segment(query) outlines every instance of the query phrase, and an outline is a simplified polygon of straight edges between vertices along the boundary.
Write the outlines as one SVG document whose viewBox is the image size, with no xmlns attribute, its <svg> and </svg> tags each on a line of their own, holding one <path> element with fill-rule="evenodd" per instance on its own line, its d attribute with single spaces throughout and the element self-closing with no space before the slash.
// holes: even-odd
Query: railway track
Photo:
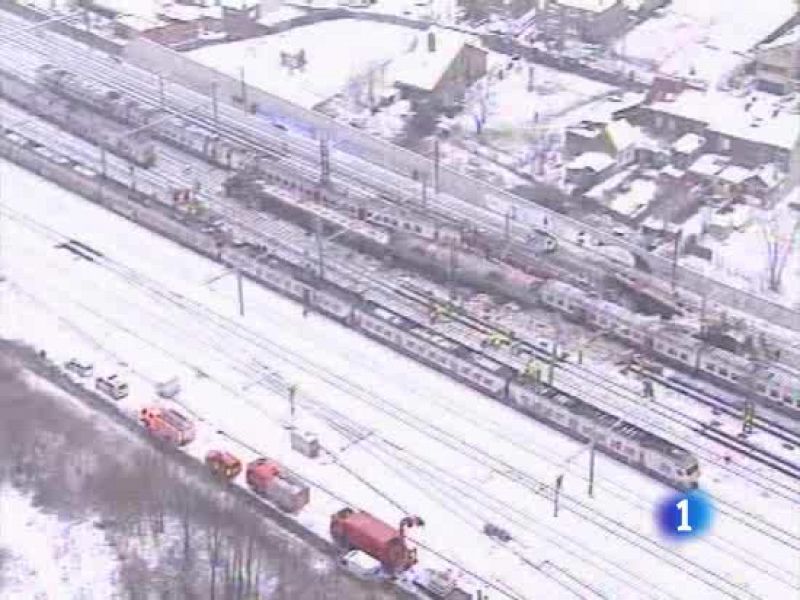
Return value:
<svg viewBox="0 0 800 600">
<path fill-rule="evenodd" d="M 257 350 L 258 355 L 273 354 L 292 361 L 300 360 L 315 373 L 319 369 L 298 356 L 289 348 L 279 346 L 252 333 L 241 327 L 215 317 L 199 307 L 195 307 L 184 298 L 178 297 L 161 289 L 160 285 L 153 286 L 140 276 L 121 265 L 112 265 L 105 268 L 122 269 L 119 275 L 137 285 L 143 285 L 163 301 L 174 304 L 179 311 L 189 311 L 193 316 L 192 322 L 198 322 L 197 317 L 209 324 L 216 323 L 224 334 L 245 340 Z M 493 469 L 504 478 L 530 488 L 537 493 L 547 495 L 548 485 L 519 471 L 511 464 L 500 462 L 474 445 L 452 437 L 451 433 L 440 431 L 437 435 L 447 435 L 448 444 L 454 444 L 464 451 L 468 449 L 479 461 L 488 461 L 487 466 L 493 465 Z M 609 532 L 620 527 L 631 543 L 645 543 L 640 533 L 632 531 L 627 525 L 597 514 L 595 508 L 583 501 L 576 500 L 574 505 L 571 500 L 568 504 L 576 510 L 582 517 L 598 524 Z M 337 386 L 344 388 L 368 401 L 371 396 L 369 392 L 334 374 L 322 372 L 318 375 L 331 380 Z M 231 361 L 231 347 L 224 344 L 222 336 L 210 330 L 207 343 L 217 346 L 221 355 Z M 429 431 L 433 425 L 420 423 L 410 415 L 397 415 L 405 419 L 411 418 L 417 426 Z M 197 327 L 192 330 L 179 331 L 180 336 L 194 336 L 198 334 Z M 385 401 L 380 402 L 373 398 L 373 404 L 377 403 L 385 409 L 389 408 Z M 175 327 L 175 324 L 170 325 L 170 320 L 166 320 L 159 327 Z M 245 365 L 240 367 L 249 372 L 253 367 Z M 741 597 L 736 592 L 733 597 Z M 678 560 L 673 556 L 670 561 Z M 709 574 L 699 576 L 706 578 Z"/>
<path fill-rule="evenodd" d="M 490 326 L 489 326 L 473 317 L 469 321 L 469 325 L 474 329 L 481 331 L 485 334 L 491 330 Z M 539 349 L 531 346 L 530 351 L 541 358 L 549 358 Z M 397 287 L 391 287 L 390 290 L 392 292 L 397 292 Z M 752 452 L 753 457 L 758 456 L 755 452 Z M 385 285 L 385 282 L 381 282 L 382 285 Z"/>
</svg>

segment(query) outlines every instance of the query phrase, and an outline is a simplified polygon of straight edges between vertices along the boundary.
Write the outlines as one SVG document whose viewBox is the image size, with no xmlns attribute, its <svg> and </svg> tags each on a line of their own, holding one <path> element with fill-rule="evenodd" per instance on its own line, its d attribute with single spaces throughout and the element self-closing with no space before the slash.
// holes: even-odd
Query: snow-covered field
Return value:
<svg viewBox="0 0 800 600">
<path fill-rule="evenodd" d="M 797 7 L 793 0 L 734 1 L 728 0 L 674 0 L 664 10 L 664 17 L 653 17 L 636 27 L 617 44 L 616 49 L 627 58 L 644 62 L 657 68 L 661 73 L 700 78 L 714 85 L 745 60 L 746 53 L 790 18 Z"/>
<path fill-rule="evenodd" d="M 412 536 L 502 588 L 508 597 L 715 598 L 793 597 L 798 592 L 795 551 L 800 545 L 792 500 L 743 483 L 712 463 L 702 466 L 707 489 L 724 504 L 713 532 L 704 540 L 677 546 L 658 539 L 652 519 L 652 508 L 666 493 L 665 487 L 612 461 L 598 457 L 599 476 L 593 501 L 585 496 L 586 454 L 571 461 L 579 445 L 346 329 L 313 315 L 305 320 L 298 306 L 252 285 L 246 285 L 247 317 L 237 317 L 235 286 L 230 276 L 208 285 L 220 268 L 13 167 L 3 164 L 3 199 L 7 209 L 2 220 L 4 287 L 2 332 L 46 349 L 58 361 L 76 355 L 93 361 L 101 372 L 118 371 L 131 381 L 133 393 L 120 407 L 128 413 L 153 400 L 152 383 L 170 373 L 182 377 L 184 410 L 203 417 L 199 436 L 188 449 L 198 457 L 211 447 L 232 445 L 217 429 L 285 462 L 317 484 L 311 504 L 298 519 L 318 532 L 326 529 L 328 515 L 345 501 L 362 506 L 393 522 L 406 510 L 424 515 L 428 524 Z M 274 384 L 279 372 L 284 380 L 300 383 L 299 426 L 316 431 L 336 460 L 310 461 L 290 451 L 287 438 L 288 403 Z M 55 247 L 59 234 L 78 239 L 104 253 L 107 259 L 92 263 Z M 560 517 L 553 519 L 546 487 L 561 470 L 567 473 Z M 508 528 L 516 540 L 504 546 L 481 534 L 485 521 Z M 254 453 L 234 444 L 231 448 L 248 460 Z M 437 564 L 437 558 L 426 551 L 420 553 L 425 564 Z"/>
<path fill-rule="evenodd" d="M 293 29 L 274 35 L 207 47 L 191 52 L 190 56 L 202 63 L 234 77 L 240 77 L 243 67 L 245 79 L 249 84 L 308 108 L 312 107 L 346 90 L 349 82 L 362 78 L 372 70 L 378 78 L 384 64 L 408 50 L 417 34 L 416 30 L 394 25 L 347 19 L 324 22 Z M 296 52 L 305 49 L 307 63 L 304 69 L 292 71 L 281 65 L 281 52 Z"/>
<path fill-rule="evenodd" d="M 117 559 L 114 551 L 108 544 L 102 531 L 94 527 L 94 523 L 63 520 L 54 515 L 43 513 L 32 504 L 31 497 L 9 486 L 0 486 L 0 551 L 5 552 L 1 569 L 0 594 L 4 600 L 29 600 L 86 599 L 113 598 L 117 573 Z"/>
</svg>

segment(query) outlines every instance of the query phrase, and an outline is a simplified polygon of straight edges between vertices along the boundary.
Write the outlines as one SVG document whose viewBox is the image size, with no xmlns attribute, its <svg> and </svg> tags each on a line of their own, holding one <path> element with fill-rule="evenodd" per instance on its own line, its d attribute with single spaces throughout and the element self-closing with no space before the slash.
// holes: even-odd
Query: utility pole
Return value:
<svg viewBox="0 0 800 600">
<path fill-rule="evenodd" d="M 160 72 L 158 75 L 158 81 L 159 103 L 160 107 L 163 111 L 165 108 L 165 84 L 163 75 Z"/>
<path fill-rule="evenodd" d="M 755 415 L 755 404 L 749 400 L 745 402 L 744 408 L 742 428 L 742 433 L 747 434 L 751 434 L 753 430 L 753 426 Z"/>
<path fill-rule="evenodd" d="M 330 151 L 328 138 L 323 134 L 320 138 L 320 165 L 321 169 L 320 176 L 320 183 L 325 186 L 330 185 Z"/>
<path fill-rule="evenodd" d="M 317 245 L 318 257 L 318 267 L 320 279 L 324 279 L 324 250 L 322 234 L 323 234 L 322 227 L 322 221 L 320 217 L 316 215 L 315 222 L 315 236 Z"/>
<path fill-rule="evenodd" d="M 456 259 L 456 253 L 455 240 L 451 238 L 449 246 L 448 277 L 449 296 L 451 300 L 455 300 L 455 281 Z"/>
<path fill-rule="evenodd" d="M 107 169 L 107 161 L 106 152 L 105 148 L 101 146 L 100 150 L 101 170 L 100 178 L 99 183 L 99 198 L 102 203 L 104 200 L 105 185 Z"/>
<path fill-rule="evenodd" d="M 218 83 L 215 81 L 211 83 L 212 89 L 211 88 L 212 95 L 212 111 L 215 129 L 215 133 L 219 134 L 219 124 L 218 101 Z"/>
<path fill-rule="evenodd" d="M 593 439 L 590 446 L 589 478 L 588 489 L 588 496 L 593 497 L 594 476 L 595 472 L 595 440 Z"/>
<path fill-rule="evenodd" d="M 556 517 L 558 516 L 559 504 L 559 499 L 563 481 L 564 474 L 561 474 L 556 477 L 554 489 L 554 511 L 553 516 Z"/>
<path fill-rule="evenodd" d="M 291 424 L 294 428 L 295 414 L 296 408 L 295 399 L 297 388 L 297 384 L 291 384 L 288 388 L 288 397 L 290 410 L 290 414 Z"/>
<path fill-rule="evenodd" d="M 245 77 L 245 69 L 243 64 L 240 68 L 240 89 L 242 101 L 243 109 L 246 112 L 248 112 L 248 108 L 247 89 Z"/>
<path fill-rule="evenodd" d="M 237 267 L 235 272 L 236 276 L 237 286 L 237 291 L 239 308 L 239 312 L 240 316 L 244 316 L 245 312 L 244 298 L 243 285 L 243 278 L 242 274 L 241 269 Z"/>
<path fill-rule="evenodd" d="M 671 283 L 672 290 L 673 294 L 676 293 L 677 279 L 677 271 L 681 237 L 682 230 L 678 230 L 675 237 L 674 244 L 672 260 Z"/>
<path fill-rule="evenodd" d="M 423 175 L 421 183 L 421 197 L 422 205 L 423 209 L 427 209 L 427 191 L 428 179 L 426 175 Z"/>
<path fill-rule="evenodd" d="M 437 194 L 439 193 L 440 185 L 439 177 L 440 161 L 440 154 L 439 141 L 438 137 L 434 139 L 434 175 L 433 179 L 434 189 L 434 193 Z"/>
</svg>

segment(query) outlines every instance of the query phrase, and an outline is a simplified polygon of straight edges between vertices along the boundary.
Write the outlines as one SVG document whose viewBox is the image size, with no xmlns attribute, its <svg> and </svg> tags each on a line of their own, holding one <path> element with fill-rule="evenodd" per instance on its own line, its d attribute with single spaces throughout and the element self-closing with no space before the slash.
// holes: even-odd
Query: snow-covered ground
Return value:
<svg viewBox="0 0 800 600">
<path fill-rule="evenodd" d="M 350 83 L 358 84 L 370 71 L 379 79 L 386 63 L 409 49 L 417 34 L 415 30 L 400 26 L 349 19 L 323 22 L 293 29 L 274 35 L 207 47 L 191 52 L 190 56 L 202 63 L 234 77 L 240 77 L 243 67 L 245 79 L 249 84 L 306 107 L 312 107 L 345 90 Z M 305 50 L 307 63 L 303 69 L 291 71 L 281 64 L 281 53 Z"/>
<path fill-rule="evenodd" d="M 765 0 L 758 2 L 719 0 L 673 0 L 663 11 L 664 15 L 650 18 L 629 32 L 616 46 L 616 50 L 628 58 L 654 66 L 660 73 L 699 78 L 713 85 L 719 82 L 736 67 L 745 61 L 746 53 L 790 18 L 797 8 L 793 0 Z"/>
<path fill-rule="evenodd" d="M 103 531 L 96 528 L 93 523 L 61 519 L 55 515 L 44 513 L 33 505 L 31 497 L 9 486 L 0 486 L 0 552 L 4 553 L 3 564 L 0 570 L 0 594 L 4 600 L 52 600 L 63 599 L 88 600 L 104 598 L 113 599 L 118 565 L 115 550 L 108 545 Z"/>
<path fill-rule="evenodd" d="M 4 286 L 2 332 L 46 349 L 57 361 L 76 355 L 93 361 L 101 372 L 118 371 L 131 381 L 133 395 L 120 405 L 128 413 L 153 400 L 152 383 L 166 373 L 179 375 L 185 388 L 181 401 L 185 410 L 204 419 L 197 440 L 188 450 L 199 457 L 212 446 L 232 446 L 218 429 L 284 462 L 318 484 L 311 504 L 298 519 L 318 532 L 326 529 L 328 515 L 345 501 L 363 506 L 393 522 L 405 509 L 424 515 L 428 525 L 412 536 L 502 587 L 510 597 L 717 598 L 793 597 L 797 592 L 797 566 L 793 549 L 800 545 L 793 501 L 742 482 L 714 464 L 703 464 L 705 486 L 722 503 L 714 531 L 702 541 L 676 546 L 657 538 L 651 510 L 667 491 L 662 485 L 600 456 L 595 500 L 585 498 L 586 454 L 573 461 L 579 445 L 357 334 L 313 315 L 304 320 L 297 305 L 246 283 L 247 317 L 237 317 L 235 286 L 230 276 L 208 285 L 221 268 L 7 164 L 3 166 L 3 200 L 7 208 L 2 220 Z M 299 426 L 316 431 L 337 460 L 312 461 L 290 452 L 285 427 L 289 404 L 272 383 L 277 374 L 300 385 Z M 78 239 L 104 253 L 107 258 L 92 263 L 55 247 L 60 234 Z M 567 472 L 561 515 L 554 520 L 545 487 L 562 469 Z M 486 521 L 508 528 L 517 540 L 508 545 L 493 542 L 480 533 Z M 236 445 L 231 448 L 248 460 L 254 453 Z M 436 564 L 436 558 L 424 551 L 420 554 L 425 564 Z"/>
<path fill-rule="evenodd" d="M 796 188 L 792 194 L 769 214 L 753 209 L 741 230 L 733 231 L 724 241 L 716 241 L 712 236 L 704 236 L 702 243 L 713 250 L 713 260 L 708 261 L 695 257 L 688 257 L 684 260 L 688 265 L 710 277 L 726 282 L 733 286 L 771 299 L 791 307 L 800 307 L 800 224 L 800 214 L 785 205 L 794 198 L 800 198 L 800 188 Z M 774 259 L 784 263 L 781 289 L 777 292 L 771 290 L 769 285 L 771 252 Z M 702 214 L 695 219 L 700 221 L 704 218 Z"/>
<path fill-rule="evenodd" d="M 476 131 L 476 121 L 481 120 L 483 133 L 491 140 L 501 140 L 518 141 L 531 140 L 540 135 L 552 121 L 578 107 L 611 92 L 610 86 L 575 75 L 540 65 L 528 65 L 524 60 L 515 61 L 514 66 L 508 71 L 509 59 L 506 55 L 490 52 L 488 67 L 491 74 L 476 84 L 474 93 L 470 94 L 467 107 L 458 122 L 465 131 Z"/>
</svg>

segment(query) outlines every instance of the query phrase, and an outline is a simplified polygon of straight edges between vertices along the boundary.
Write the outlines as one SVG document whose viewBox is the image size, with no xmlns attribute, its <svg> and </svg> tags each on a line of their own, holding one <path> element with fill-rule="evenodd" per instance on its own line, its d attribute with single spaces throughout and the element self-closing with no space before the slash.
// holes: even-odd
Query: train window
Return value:
<svg viewBox="0 0 800 600">
<path fill-rule="evenodd" d="M 783 402 L 787 404 L 791 404 L 792 403 L 792 399 L 791 396 L 787 395 L 786 394 L 783 398 Z"/>
<path fill-rule="evenodd" d="M 669 348 L 668 353 L 668 354 L 672 356 L 676 356 L 677 353 L 676 352 L 674 348 Z"/>
<path fill-rule="evenodd" d="M 711 363 L 706 363 L 705 368 L 710 372 L 715 372 L 716 370 L 715 366 Z"/>
<path fill-rule="evenodd" d="M 777 389 L 771 389 L 769 393 L 771 397 L 776 398 L 780 397 L 779 396 L 779 393 Z"/>
<path fill-rule="evenodd" d="M 766 385 L 764 384 L 757 384 L 756 386 L 756 390 L 761 393 L 765 393 L 766 391 Z"/>
<path fill-rule="evenodd" d="M 685 361 L 688 360 L 688 354 L 685 352 L 681 352 L 680 355 L 681 360 Z"/>
<path fill-rule="evenodd" d="M 631 456 L 635 455 L 635 448 L 628 446 L 630 447 L 625 447 L 624 452 L 629 455 Z"/>
<path fill-rule="evenodd" d="M 421 233 L 421 227 L 418 225 L 414 225 L 414 228 L 413 228 L 416 233 Z"/>
<path fill-rule="evenodd" d="M 719 375 L 724 376 L 728 376 L 728 370 L 724 368 L 720 367 L 719 371 Z"/>
<path fill-rule="evenodd" d="M 616 440 L 611 442 L 611 447 L 618 450 L 621 449 L 622 445 L 620 441 L 616 441 Z"/>
<path fill-rule="evenodd" d="M 735 373 L 732 372 L 730 375 L 730 379 L 735 382 L 736 382 L 739 380 L 739 376 Z"/>
</svg>

